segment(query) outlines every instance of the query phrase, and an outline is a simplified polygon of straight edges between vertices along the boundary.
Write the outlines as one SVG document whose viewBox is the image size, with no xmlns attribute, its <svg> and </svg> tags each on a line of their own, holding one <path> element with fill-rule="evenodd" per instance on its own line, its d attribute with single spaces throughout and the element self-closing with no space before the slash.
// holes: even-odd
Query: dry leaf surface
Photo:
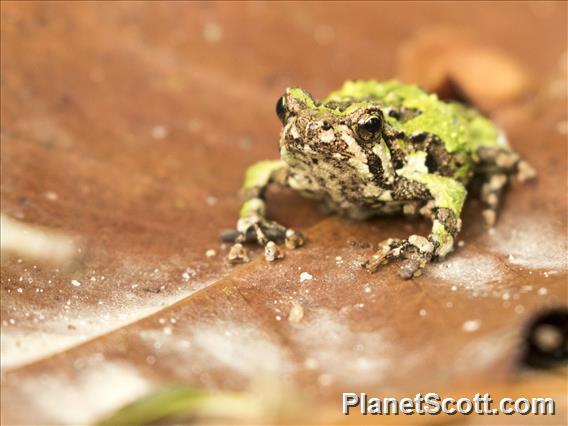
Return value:
<svg viewBox="0 0 568 426">
<path fill-rule="evenodd" d="M 250 389 L 259 377 L 269 378 L 324 406 L 337 404 L 340 391 L 377 391 L 408 396 L 419 391 L 467 389 L 475 384 L 488 389 L 515 381 L 521 329 L 535 311 L 566 303 L 566 76 L 558 64 L 565 53 L 566 5 L 559 3 L 464 5 L 421 4 L 276 4 L 50 4 L 2 3 L 2 213 L 23 222 L 44 227 L 81 242 L 78 262 L 67 268 L 11 257 L 2 264 L 2 423 L 88 423 L 164 383 L 181 382 L 205 388 L 233 390 Z M 537 169 L 540 178 L 533 184 L 510 188 L 498 225 L 491 234 L 484 229 L 476 200 L 468 201 L 461 238 L 464 244 L 445 262 L 434 265 L 418 281 L 399 281 L 395 265 L 370 276 L 357 265 L 372 252 L 359 244 L 426 231 L 428 224 L 393 218 L 355 224 L 324 215 L 316 205 L 286 191 L 270 193 L 272 217 L 307 233 L 310 243 L 275 264 L 266 264 L 258 252 L 250 264 L 231 268 L 224 260 L 227 251 L 218 240 L 219 231 L 234 225 L 243 170 L 252 162 L 277 156 L 278 124 L 272 104 L 289 83 L 304 86 L 320 97 L 347 78 L 391 78 L 401 42 L 423 26 L 451 23 L 485 35 L 501 50 L 509 51 L 537 80 L 538 96 L 520 109 L 498 116 L 513 144 Z"/>
</svg>

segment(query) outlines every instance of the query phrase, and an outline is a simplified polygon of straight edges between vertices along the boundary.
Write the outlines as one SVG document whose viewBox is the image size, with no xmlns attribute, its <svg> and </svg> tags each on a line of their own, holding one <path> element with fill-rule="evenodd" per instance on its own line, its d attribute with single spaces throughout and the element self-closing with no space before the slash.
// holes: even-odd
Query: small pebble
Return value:
<svg viewBox="0 0 568 426">
<path fill-rule="evenodd" d="M 288 319 L 288 321 L 293 323 L 297 323 L 301 321 L 304 315 L 304 311 L 303 307 L 299 303 L 294 301 L 293 303 L 292 301 L 292 307 L 289 314 Z"/>
</svg>

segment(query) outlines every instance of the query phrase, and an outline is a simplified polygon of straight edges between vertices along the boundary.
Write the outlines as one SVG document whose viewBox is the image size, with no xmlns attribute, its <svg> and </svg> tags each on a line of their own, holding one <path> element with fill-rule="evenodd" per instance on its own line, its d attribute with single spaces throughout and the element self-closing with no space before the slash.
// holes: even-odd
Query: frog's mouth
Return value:
<svg viewBox="0 0 568 426">
<path fill-rule="evenodd" d="M 296 117 L 290 117 L 287 121 L 282 130 L 280 136 L 280 147 L 285 148 L 291 152 L 299 152 L 305 149 L 306 143 L 304 142 L 305 138 L 302 131 L 298 128 L 297 123 Z"/>
</svg>

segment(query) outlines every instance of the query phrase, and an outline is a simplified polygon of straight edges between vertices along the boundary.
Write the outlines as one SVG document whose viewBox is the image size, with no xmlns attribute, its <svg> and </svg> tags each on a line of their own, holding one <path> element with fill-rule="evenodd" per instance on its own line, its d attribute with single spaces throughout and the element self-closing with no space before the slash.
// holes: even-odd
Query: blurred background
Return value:
<svg viewBox="0 0 568 426">
<path fill-rule="evenodd" d="M 527 342 L 528 326 L 552 308 L 561 313 L 551 324 L 563 332 L 567 294 L 567 166 L 567 13 L 565 2 L 269 2 L 159 2 L 1 2 L 1 16 L 2 424 L 86 424 L 106 420 L 114 424 L 162 422 L 174 418 L 228 422 L 342 423 L 379 422 L 385 423 L 566 424 L 566 369 L 541 354 L 535 359 Z M 388 79 L 396 77 L 480 108 L 506 131 L 513 147 L 538 169 L 538 182 L 510 187 L 496 228 L 485 230 L 476 200 L 468 201 L 457 251 L 445 262 L 433 265 L 420 280 L 399 281 L 394 264 L 371 276 L 357 266 L 383 238 L 427 232 L 428 224 L 394 217 L 356 224 L 325 215 L 315 204 L 287 191 L 271 191 L 268 213 L 278 221 L 307 233 L 309 244 L 270 266 L 259 255 L 249 264 L 233 268 L 224 261 L 228 250 L 218 239 L 220 231 L 234 226 L 239 207 L 238 193 L 245 168 L 257 160 L 276 158 L 279 124 L 273 106 L 288 85 L 304 87 L 319 99 L 348 79 Z M 408 396 L 429 391 L 456 397 L 488 392 L 494 397 L 555 397 L 557 416 L 371 418 L 341 416 L 341 392 L 363 392 L 377 396 Z M 157 395 L 115 414 L 116 410 L 149 395 Z"/>
</svg>

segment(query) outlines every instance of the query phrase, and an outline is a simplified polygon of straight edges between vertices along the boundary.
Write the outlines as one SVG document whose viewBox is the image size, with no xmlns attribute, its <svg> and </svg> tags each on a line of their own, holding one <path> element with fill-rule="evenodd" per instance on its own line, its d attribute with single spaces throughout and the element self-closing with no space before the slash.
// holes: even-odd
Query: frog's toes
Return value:
<svg viewBox="0 0 568 426">
<path fill-rule="evenodd" d="M 304 245 L 305 243 L 305 239 L 304 235 L 300 232 L 292 229 L 287 229 L 285 233 L 285 244 L 288 249 L 295 249 Z"/>
<path fill-rule="evenodd" d="M 272 241 L 268 241 L 268 242 L 265 246 L 265 259 L 270 262 L 272 262 L 276 260 L 284 258 L 284 252 Z"/>
<path fill-rule="evenodd" d="M 365 269 L 372 273 L 377 271 L 380 267 L 388 263 L 392 259 L 401 256 L 402 250 L 404 246 L 405 242 L 399 239 L 391 239 L 393 238 L 382 241 L 379 245 L 379 250 L 368 260 L 362 264 Z"/>
<path fill-rule="evenodd" d="M 240 219 L 237 225 L 237 230 L 247 236 L 246 241 L 255 241 L 264 246 L 270 241 L 274 240 L 277 241 L 281 241 L 285 238 L 286 228 L 278 223 L 273 221 L 270 221 L 264 218 L 256 217 L 248 218 Z"/>
<path fill-rule="evenodd" d="M 285 238 L 287 228 L 273 221 L 269 221 L 259 216 L 252 216 L 239 219 L 236 229 L 223 231 L 220 237 L 223 242 L 242 243 L 256 242 L 264 246 L 270 241 L 283 241 Z"/>
<path fill-rule="evenodd" d="M 532 179 L 536 178 L 537 174 L 535 169 L 527 162 L 523 160 L 521 160 L 518 165 L 517 168 L 516 178 L 521 182 L 525 182 Z"/>
<path fill-rule="evenodd" d="M 228 259 L 230 263 L 235 264 L 241 263 L 245 263 L 249 262 L 249 258 L 247 249 L 240 243 L 235 243 L 231 248 L 228 255 Z"/>
<path fill-rule="evenodd" d="M 231 248 L 228 257 L 229 261 L 234 264 L 248 262 L 249 258 L 247 251 L 243 244 L 247 242 L 254 242 L 265 247 L 265 257 L 267 261 L 275 261 L 284 257 L 284 253 L 276 243 L 277 242 L 285 241 L 287 248 L 297 248 L 304 243 L 304 238 L 301 233 L 288 229 L 276 222 L 267 220 L 263 217 L 256 215 L 251 216 L 239 219 L 236 230 L 224 232 L 221 237 L 226 241 L 230 241 L 236 243 Z"/>
<path fill-rule="evenodd" d="M 421 275 L 425 267 L 429 262 L 432 256 L 422 252 L 414 248 L 410 248 L 405 256 L 406 258 L 403 262 L 399 270 L 399 276 L 403 279 L 407 280 Z"/>
<path fill-rule="evenodd" d="M 404 279 L 408 279 L 419 276 L 426 265 L 431 259 L 434 253 L 435 247 L 433 243 L 428 239 L 422 236 L 416 235 L 411 235 L 407 240 L 393 239 L 386 240 L 379 244 L 379 249 L 375 255 L 368 261 L 363 264 L 364 268 L 373 273 L 382 266 L 395 259 L 404 258 L 405 260 L 400 269 L 399 275 Z"/>
<path fill-rule="evenodd" d="M 435 246 L 430 240 L 422 236 L 416 235 L 411 235 L 408 239 L 408 244 L 404 250 L 404 255 L 405 259 L 402 264 L 399 271 L 399 276 L 403 279 L 410 279 L 421 275 L 425 267 L 431 260 L 435 251 Z"/>
</svg>

